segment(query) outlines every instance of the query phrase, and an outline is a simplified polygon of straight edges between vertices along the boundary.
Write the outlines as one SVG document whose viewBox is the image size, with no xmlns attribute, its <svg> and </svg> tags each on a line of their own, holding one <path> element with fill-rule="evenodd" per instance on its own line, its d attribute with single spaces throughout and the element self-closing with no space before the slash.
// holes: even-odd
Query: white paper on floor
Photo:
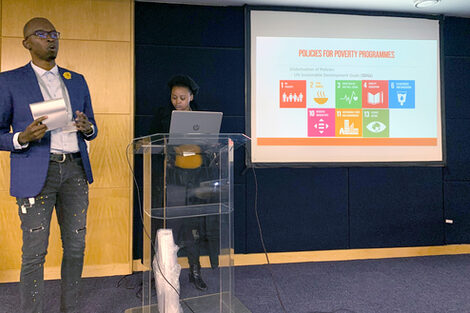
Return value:
<svg viewBox="0 0 470 313">
<path fill-rule="evenodd" d="M 157 232 L 157 250 L 153 262 L 153 268 L 155 279 L 157 293 L 158 307 L 160 313 L 183 313 L 179 299 L 179 292 L 180 288 L 179 283 L 179 276 L 181 271 L 181 267 L 177 261 L 177 252 L 179 248 L 174 242 L 172 231 L 171 229 L 159 229 Z"/>
</svg>

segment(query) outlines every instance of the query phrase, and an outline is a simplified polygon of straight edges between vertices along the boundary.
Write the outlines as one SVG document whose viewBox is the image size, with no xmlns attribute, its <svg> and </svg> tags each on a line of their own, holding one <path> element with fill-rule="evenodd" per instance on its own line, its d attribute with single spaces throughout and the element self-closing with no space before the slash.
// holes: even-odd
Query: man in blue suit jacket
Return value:
<svg viewBox="0 0 470 313">
<path fill-rule="evenodd" d="M 51 22 L 44 18 L 33 18 L 25 24 L 23 46 L 30 51 L 32 60 L 27 65 L 11 71 L 0 73 L 0 150 L 11 151 L 11 175 L 10 194 L 16 197 L 23 235 L 22 262 L 20 280 L 21 312 L 44 312 L 43 303 L 44 290 L 43 279 L 43 266 L 47 249 L 51 216 L 54 208 L 60 225 L 63 250 L 61 274 L 61 312 L 78 312 L 79 284 L 83 266 L 86 226 L 86 216 L 88 205 L 88 184 L 93 182 L 86 142 L 95 138 L 98 131 L 95 121 L 88 87 L 82 75 L 59 67 L 54 63 L 58 52 L 60 34 L 55 29 Z M 63 99 L 66 104 L 66 113 L 70 124 L 60 128 L 48 130 L 47 115 L 34 119 L 29 105 L 53 99 Z M 53 311 L 50 307 L 45 312 Z"/>
</svg>

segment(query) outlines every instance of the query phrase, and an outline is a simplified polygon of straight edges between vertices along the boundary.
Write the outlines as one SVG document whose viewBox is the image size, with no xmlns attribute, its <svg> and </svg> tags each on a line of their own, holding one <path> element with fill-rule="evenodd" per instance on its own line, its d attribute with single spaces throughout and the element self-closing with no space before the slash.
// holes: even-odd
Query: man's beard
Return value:
<svg viewBox="0 0 470 313">
<path fill-rule="evenodd" d="M 50 53 L 47 58 L 47 61 L 52 61 L 56 59 L 57 57 L 57 53 L 53 53 L 53 51 L 51 55 Z"/>
</svg>

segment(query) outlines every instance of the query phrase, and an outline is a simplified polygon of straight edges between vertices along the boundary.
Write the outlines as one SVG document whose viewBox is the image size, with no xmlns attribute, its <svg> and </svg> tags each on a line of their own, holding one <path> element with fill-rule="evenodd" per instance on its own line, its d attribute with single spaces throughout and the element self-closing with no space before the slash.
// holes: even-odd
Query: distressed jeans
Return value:
<svg viewBox="0 0 470 313">
<path fill-rule="evenodd" d="M 22 259 L 20 278 L 21 313 L 39 313 L 55 311 L 50 308 L 44 308 L 44 272 L 43 267 L 47 251 L 51 218 L 54 206 L 60 228 L 63 251 L 61 270 L 61 300 L 60 311 L 66 313 L 74 313 L 78 312 L 79 287 L 82 273 L 85 244 L 86 224 L 86 217 L 88 205 L 88 185 L 80 157 L 60 163 L 50 160 L 46 182 L 40 194 L 33 198 L 17 198 L 23 236 Z"/>
</svg>

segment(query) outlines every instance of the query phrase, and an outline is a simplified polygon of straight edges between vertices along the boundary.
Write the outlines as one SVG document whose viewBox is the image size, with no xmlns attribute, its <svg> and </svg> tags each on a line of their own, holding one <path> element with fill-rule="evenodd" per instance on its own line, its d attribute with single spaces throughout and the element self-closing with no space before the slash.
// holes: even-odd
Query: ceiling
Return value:
<svg viewBox="0 0 470 313">
<path fill-rule="evenodd" d="M 457 16 L 470 18 L 470 0 L 443 0 L 434 7 L 418 9 L 414 7 L 413 0 L 186 0 L 182 1 L 174 0 L 168 0 L 164 1 L 156 0 L 140 0 L 143 2 L 149 2 L 198 5 L 223 6 L 243 6 L 244 4 L 253 5 L 276 6 L 304 7 L 309 8 L 336 9 L 356 10 L 379 11 L 422 14 L 442 14 L 448 16 Z"/>
</svg>

